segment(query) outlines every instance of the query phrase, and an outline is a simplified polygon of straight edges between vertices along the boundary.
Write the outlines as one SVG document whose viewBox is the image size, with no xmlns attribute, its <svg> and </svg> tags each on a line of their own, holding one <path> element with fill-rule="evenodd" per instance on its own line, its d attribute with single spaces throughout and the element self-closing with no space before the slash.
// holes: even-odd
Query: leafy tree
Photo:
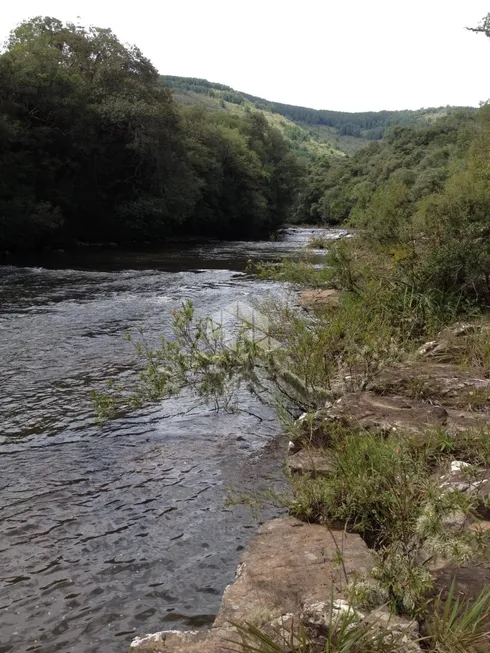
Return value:
<svg viewBox="0 0 490 653">
<path fill-rule="evenodd" d="M 195 114 L 177 109 L 170 91 L 162 85 L 158 73 L 137 47 L 122 45 L 110 29 L 87 28 L 48 17 L 37 17 L 20 25 L 11 35 L 0 58 L 0 250 L 62 244 L 78 241 L 146 240 L 191 231 L 227 236 L 271 231 L 284 222 L 293 201 L 298 175 L 298 165 L 281 135 L 269 126 L 260 114 L 251 111 L 245 118 Z"/>
<path fill-rule="evenodd" d="M 473 27 L 467 28 L 470 32 L 471 31 L 479 33 L 484 33 L 486 37 L 490 37 L 490 13 L 489 13 L 482 19 L 480 23 L 477 27 Z"/>
</svg>

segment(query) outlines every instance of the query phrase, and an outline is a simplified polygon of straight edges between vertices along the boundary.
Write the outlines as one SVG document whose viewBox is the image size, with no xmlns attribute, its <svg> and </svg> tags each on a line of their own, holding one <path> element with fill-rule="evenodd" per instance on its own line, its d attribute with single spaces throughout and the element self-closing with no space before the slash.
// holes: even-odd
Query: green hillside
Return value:
<svg viewBox="0 0 490 653">
<path fill-rule="evenodd" d="M 249 94 L 237 91 L 227 86 L 196 78 L 179 77 L 166 75 L 161 77 L 165 85 L 173 89 L 174 97 L 179 104 L 199 105 L 209 109 L 224 107 L 241 111 L 251 108 L 262 110 L 270 122 L 281 129 L 285 136 L 289 139 L 288 130 L 297 139 L 310 144 L 303 149 L 320 149 L 326 144 L 330 153 L 354 153 L 374 140 L 381 140 L 388 129 L 393 126 L 413 126 L 421 124 L 429 125 L 440 118 L 462 110 L 472 112 L 477 110 L 471 107 L 443 107 L 412 110 L 368 112 L 353 113 L 313 109 L 269 101 Z M 291 122 L 300 127 L 301 132 L 294 132 Z M 283 124 L 278 116 L 286 120 Z"/>
<path fill-rule="evenodd" d="M 360 148 L 357 144 L 349 150 L 349 144 L 347 138 L 342 145 L 336 141 L 335 136 L 328 132 L 324 133 L 314 126 L 301 125 L 277 113 L 271 112 L 265 109 L 259 110 L 266 118 L 269 124 L 280 131 L 299 159 L 309 163 L 321 156 L 342 156 L 348 152 L 355 152 Z M 249 101 L 239 103 L 226 100 L 221 97 L 173 87 L 173 98 L 177 104 L 187 107 L 198 107 L 207 111 L 226 111 L 236 115 L 244 115 L 252 110 L 257 111 Z"/>
</svg>

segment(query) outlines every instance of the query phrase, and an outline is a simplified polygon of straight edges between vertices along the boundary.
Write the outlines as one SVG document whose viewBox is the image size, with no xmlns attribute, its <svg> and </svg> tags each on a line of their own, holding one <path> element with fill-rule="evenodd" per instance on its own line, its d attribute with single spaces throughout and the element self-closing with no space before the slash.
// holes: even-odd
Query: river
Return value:
<svg viewBox="0 0 490 653">
<path fill-rule="evenodd" d="M 191 298 L 200 314 L 210 314 L 237 300 L 247 302 L 285 291 L 280 284 L 258 280 L 245 272 L 248 259 L 276 259 L 303 246 L 311 233 L 304 229 L 290 229 L 276 242 L 204 243 L 160 251 L 133 252 L 90 250 L 10 262 L 0 270 L 0 652 L 123 653 L 134 635 L 169 628 L 200 628 L 213 622 L 225 586 L 231 582 L 242 550 L 257 528 L 257 520 L 245 507 L 225 505 L 230 488 L 245 492 L 273 485 L 283 487 L 283 447 L 274 413 L 242 394 L 240 414 L 216 413 L 185 393 L 99 427 L 95 424 L 89 390 L 104 387 L 108 379 L 123 379 L 134 372 L 133 346 L 124 338 L 125 332 L 143 327 L 150 343 L 168 331 L 169 311 Z M 261 518 L 269 518 L 278 512 L 268 508 Z"/>
</svg>

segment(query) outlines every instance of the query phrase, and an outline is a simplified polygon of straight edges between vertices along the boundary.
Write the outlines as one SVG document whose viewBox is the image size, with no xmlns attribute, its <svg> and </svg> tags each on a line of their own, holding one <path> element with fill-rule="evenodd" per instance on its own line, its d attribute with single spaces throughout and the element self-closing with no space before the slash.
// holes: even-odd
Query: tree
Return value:
<svg viewBox="0 0 490 653">
<path fill-rule="evenodd" d="M 480 24 L 476 27 L 471 28 L 473 27 L 466 28 L 470 31 L 476 32 L 479 33 L 484 33 L 486 37 L 490 37 L 490 13 L 489 13 L 481 20 Z"/>
<path fill-rule="evenodd" d="M 182 220 L 193 207 L 192 174 L 186 164 L 180 129 L 180 121 L 169 92 L 160 85 L 156 70 L 137 48 L 123 46 L 110 30 L 92 27 L 87 29 L 70 23 L 65 25 L 56 19 L 39 17 L 20 25 L 11 35 L 6 50 L 0 57 L 0 84 L 3 90 L 0 103 L 3 143 L 1 160 L 0 213 L 4 231 L 0 237 L 5 247 L 43 244 L 55 236 L 44 229 L 37 233 L 34 217 L 42 206 L 45 217 L 51 207 L 57 219 L 50 222 L 60 238 L 91 240 L 119 240 L 132 235 L 136 229 L 143 237 L 168 233 L 174 221 Z M 26 240 L 19 243 L 17 233 L 26 233 Z"/>
</svg>

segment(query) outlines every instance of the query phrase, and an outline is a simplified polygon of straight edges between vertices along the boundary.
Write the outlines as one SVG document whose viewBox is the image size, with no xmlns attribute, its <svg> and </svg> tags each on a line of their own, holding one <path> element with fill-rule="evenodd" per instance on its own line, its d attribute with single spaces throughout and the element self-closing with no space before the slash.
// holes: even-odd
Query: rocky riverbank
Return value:
<svg viewBox="0 0 490 653">
<path fill-rule="evenodd" d="M 347 392 L 318 412 L 299 419 L 289 448 L 289 467 L 294 490 L 296 478 L 301 484 L 329 478 L 336 465 L 333 437 L 341 429 L 350 436 L 371 434 L 385 439 L 401 433 L 422 449 L 437 432 L 441 448 L 445 441 L 455 443 L 449 456 L 450 444 L 432 467 L 430 480 L 439 490 L 439 498 L 461 496 L 468 502 L 444 516 L 444 530 L 468 542 L 478 539 L 480 546 L 460 555 L 459 561 L 442 548 L 438 553 L 424 550 L 430 539 L 411 542 L 414 558 L 425 558 L 419 567 L 431 576 L 431 588 L 426 597 L 439 597 L 439 607 L 449 596 L 449 601 L 475 601 L 490 582 L 490 564 L 488 560 L 488 537 L 490 530 L 490 471 L 480 459 L 472 459 L 471 446 L 458 461 L 456 454 L 465 450 L 461 442 L 488 425 L 490 404 L 490 380 L 483 366 L 470 366 L 462 362 L 460 352 L 467 351 L 471 337 L 485 338 L 490 326 L 466 324 L 442 332 L 436 340 L 427 343 L 406 361 L 381 370 L 362 391 Z M 330 628 L 335 628 L 340 614 L 346 614 L 366 629 L 384 629 L 396 642 L 399 653 L 421 651 L 420 643 L 427 634 L 426 616 L 406 616 L 389 607 L 387 599 L 371 600 L 363 607 L 353 599 L 355 583 L 370 583 L 378 549 L 383 546 L 373 533 L 361 537 L 349 523 L 332 520 L 328 509 L 319 502 L 316 512 L 308 514 L 312 523 L 292 517 L 277 519 L 264 524 L 247 549 L 237 570 L 235 582 L 226 589 L 219 612 L 212 628 L 205 632 L 185 632 L 165 631 L 133 640 L 132 653 L 220 653 L 232 650 L 239 651 L 243 635 L 235 629 L 237 624 L 248 624 L 257 627 L 286 651 L 293 651 L 304 632 L 322 651 Z M 490 439 L 484 433 L 485 448 Z"/>
</svg>

